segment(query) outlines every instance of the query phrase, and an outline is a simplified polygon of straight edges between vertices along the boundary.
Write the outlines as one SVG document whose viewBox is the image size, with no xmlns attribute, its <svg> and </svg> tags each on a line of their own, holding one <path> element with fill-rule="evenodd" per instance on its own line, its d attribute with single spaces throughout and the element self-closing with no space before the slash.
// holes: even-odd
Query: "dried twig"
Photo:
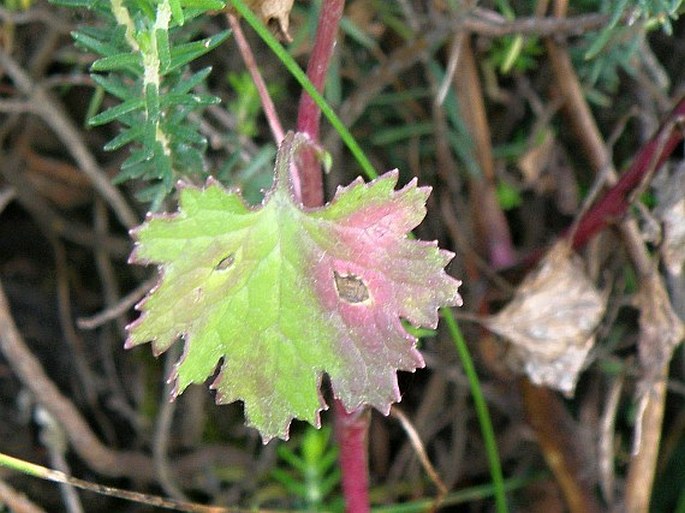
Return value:
<svg viewBox="0 0 685 513">
<path fill-rule="evenodd" d="M 464 118 L 474 143 L 474 150 L 482 173 L 482 177 L 470 179 L 471 195 L 471 203 L 476 234 L 482 242 L 483 249 L 491 266 L 495 268 L 511 266 L 515 261 L 515 251 L 507 221 L 496 197 L 496 178 L 490 131 L 485 109 L 484 100 L 476 63 L 469 39 L 465 38 L 462 45 L 459 63 L 455 77 L 455 86 Z"/>
<path fill-rule="evenodd" d="M 426 452 L 422 441 L 418 433 L 411 422 L 401 410 L 396 406 L 390 411 L 393 417 L 397 418 L 408 437 L 411 444 L 422 466 L 427 474 L 438 490 L 438 493 L 432 506 L 431 511 L 438 510 L 448 492 L 448 490 L 438 473 L 430 461 Z"/>
<path fill-rule="evenodd" d="M 155 507 L 191 513 L 285 513 L 277 510 L 256 509 L 252 508 L 248 509 L 229 507 L 212 506 L 168 499 L 158 496 L 130 491 L 93 483 L 67 475 L 63 472 L 51 469 L 0 453 L 0 465 L 21 471 L 25 474 L 55 482 L 67 484 L 74 487 L 103 495 L 140 503 Z M 27 510 L 26 513 L 37 513 L 41 510 Z M 0 485 L 0 497 L 3 489 Z"/>
<path fill-rule="evenodd" d="M 460 25 L 467 31 L 489 37 L 501 37 L 507 35 L 528 35 L 562 37 L 577 36 L 603 28 L 609 20 L 609 16 L 605 14 L 588 14 L 567 18 L 545 17 L 518 17 L 514 20 L 509 20 L 498 15 L 494 16 L 488 15 L 493 12 L 482 9 L 475 9 L 472 14 L 464 18 Z"/>
<path fill-rule="evenodd" d="M 0 501 L 14 513 L 47 513 L 43 509 L 32 502 L 24 495 L 10 486 L 4 481 L 0 479 Z"/>
<path fill-rule="evenodd" d="M 614 433 L 616 414 L 619 404 L 624 380 L 623 376 L 618 376 L 612 383 L 606 400 L 606 404 L 601 418 L 598 445 L 598 461 L 600 477 L 600 484 L 604 498 L 610 507 L 614 505 L 615 497 L 614 448 L 615 442 Z"/>
<path fill-rule="evenodd" d="M 587 445 L 583 445 L 578 427 L 555 392 L 542 387 L 535 386 L 527 380 L 521 380 L 521 390 L 526 413 L 548 465 L 553 472 L 562 491 L 570 512 L 575 513 L 599 513 L 603 510 L 594 495 L 594 487 L 588 474 L 588 464 L 586 454 Z"/>
<path fill-rule="evenodd" d="M 91 317 L 82 317 L 77 319 L 77 324 L 79 328 L 89 330 L 98 328 L 107 322 L 115 319 L 126 313 L 132 307 L 150 290 L 159 279 L 157 276 L 156 276 L 145 281 L 124 297 L 116 304 L 109 307 L 97 314 Z"/>
<path fill-rule="evenodd" d="M 65 435 L 58 423 L 42 407 L 38 407 L 34 416 L 35 420 L 41 427 L 40 439 L 49 452 L 51 465 L 59 471 L 69 474 L 71 473 L 70 469 L 65 457 L 67 449 L 67 444 Z M 68 483 L 59 484 L 66 509 L 70 513 L 83 513 L 83 507 L 76 491 L 73 486 Z"/>
<path fill-rule="evenodd" d="M 101 168 L 85 144 L 75 125 L 67 115 L 58 100 L 35 83 L 24 69 L 9 55 L 0 48 L 0 63 L 9 75 L 20 91 L 29 98 L 34 112 L 42 118 L 53 130 L 56 136 L 63 142 L 74 158 L 83 172 L 88 176 L 95 188 L 111 207 L 119 220 L 125 227 L 130 228 L 139 223 L 138 217 L 128 204 L 118 189 L 112 185 L 108 176 Z"/>
<path fill-rule="evenodd" d="M 94 247 L 98 245 L 114 256 L 122 259 L 129 255 L 131 250 L 131 241 L 109 235 L 103 240 L 98 240 L 90 228 L 77 222 L 70 221 L 61 215 L 30 187 L 26 183 L 21 171 L 22 160 L 13 153 L 9 155 L 0 152 L 0 159 L 3 163 L 0 171 L 12 186 L 15 192 L 16 198 L 19 202 L 34 218 L 47 237 L 60 237 L 86 247 Z"/>
<path fill-rule="evenodd" d="M 35 6 L 28 10 L 12 10 L 4 7 L 0 7 L 0 20 L 18 25 L 39 22 L 54 28 L 64 34 L 68 34 L 72 29 L 72 25 L 68 23 L 56 14 L 55 9 L 48 9 L 42 6 Z"/>
<path fill-rule="evenodd" d="M 170 400 L 174 384 L 167 381 L 163 390 L 155 428 L 152 451 L 158 478 L 165 492 L 176 500 L 187 501 L 188 499 L 176 482 L 176 477 L 172 471 L 168 456 L 168 448 L 174 413 L 178 402 Z M 172 375 L 173 368 L 179 355 L 179 347 L 174 345 L 165 356 L 165 376 Z"/>
<path fill-rule="evenodd" d="M 0 282 L 0 349 L 25 387 L 29 389 L 40 403 L 63 427 L 74 449 L 90 467 L 104 475 L 113 476 L 126 476 L 148 481 L 153 479 L 153 467 L 151 459 L 139 453 L 115 451 L 103 445 L 93 432 L 74 405 L 56 386 L 47 376 L 42 366 L 26 345 L 11 316 L 7 300 Z"/>
<path fill-rule="evenodd" d="M 8 187 L 0 191 L 0 214 L 4 210 L 11 201 L 16 198 L 16 190 L 12 187 Z"/>
</svg>

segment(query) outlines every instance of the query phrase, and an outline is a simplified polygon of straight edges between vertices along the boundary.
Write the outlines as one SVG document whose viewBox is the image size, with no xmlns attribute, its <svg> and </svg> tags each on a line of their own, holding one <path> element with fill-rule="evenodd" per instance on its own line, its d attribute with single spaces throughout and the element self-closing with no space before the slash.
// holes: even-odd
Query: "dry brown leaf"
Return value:
<svg viewBox="0 0 685 513">
<path fill-rule="evenodd" d="M 650 430 L 642 428 L 650 398 L 659 394 L 659 389 L 663 387 L 667 377 L 668 365 L 672 358 L 675 349 L 685 336 L 685 326 L 673 309 L 671 302 L 661 277 L 658 273 L 654 272 L 641 279 L 640 290 L 637 296 L 637 306 L 640 311 L 640 333 L 638 343 L 638 353 L 643 375 L 637 393 L 637 406 L 636 425 L 633 444 L 633 454 L 639 454 L 643 441 L 643 433 Z"/>
<path fill-rule="evenodd" d="M 496 315 L 486 319 L 485 326 L 510 341 L 512 346 L 512 359 L 510 363 L 515 370 L 526 374 L 533 383 L 550 387 L 568 394 L 572 394 L 588 353 L 594 344 L 594 332 L 604 314 L 606 299 L 587 277 L 579 260 L 564 243 L 559 243 L 549 251 L 536 270 L 530 273 L 518 288 L 513 300 Z"/>
<path fill-rule="evenodd" d="M 658 204 L 654 212 L 655 216 L 659 219 L 663 226 L 663 243 L 661 249 L 664 264 L 671 275 L 680 276 L 683 272 L 685 261 L 685 163 L 682 163 L 669 173 L 668 165 L 655 178 L 654 183 Z"/>
<path fill-rule="evenodd" d="M 293 6 L 294 0 L 246 0 L 246 4 L 260 17 L 264 24 L 272 28 L 280 38 L 288 42 L 293 41 L 289 33 L 290 13 Z"/>
<path fill-rule="evenodd" d="M 640 311 L 640 334 L 638 342 L 638 351 L 643 374 L 643 379 L 648 386 L 665 378 L 664 372 L 666 372 L 674 350 L 685 336 L 685 326 L 673 309 L 667 292 L 660 276 L 655 272 L 641 281 L 640 289 L 637 299 L 637 305 Z"/>
</svg>

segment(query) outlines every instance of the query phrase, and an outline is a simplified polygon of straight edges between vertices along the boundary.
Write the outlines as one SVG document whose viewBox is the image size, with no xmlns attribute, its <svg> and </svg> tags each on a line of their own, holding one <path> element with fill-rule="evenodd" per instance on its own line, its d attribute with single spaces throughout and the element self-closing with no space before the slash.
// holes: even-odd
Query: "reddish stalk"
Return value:
<svg viewBox="0 0 685 513">
<path fill-rule="evenodd" d="M 226 15 L 242 58 L 258 91 L 264 112 L 276 144 L 279 145 L 284 137 L 284 131 L 277 115 L 275 106 L 268 92 L 266 84 L 258 68 L 254 55 L 244 34 L 238 20 L 235 15 L 230 12 Z"/>
<path fill-rule="evenodd" d="M 334 409 L 337 439 L 340 447 L 340 463 L 342 474 L 342 486 L 346 504 L 346 513 L 365 513 L 370 512 L 368 472 L 368 455 L 367 440 L 370 418 L 367 410 L 363 408 L 348 413 L 340 401 L 335 400 Z M 323 0 L 315 40 L 307 69 L 307 76 L 318 91 L 323 91 L 327 73 L 335 45 L 340 21 L 345 5 L 344 0 Z M 298 166 L 301 188 L 301 201 L 306 206 L 313 207 L 322 205 L 324 201 L 323 179 L 321 167 L 318 158 L 310 148 L 302 148 L 298 158 Z M 320 126 L 320 110 L 308 94 L 303 92 L 300 102 L 297 123 L 297 131 L 306 133 L 313 142 L 318 142 Z"/>
<path fill-rule="evenodd" d="M 344 0 L 324 0 L 321 7 L 317 31 L 314 44 L 307 69 L 307 76 L 318 91 L 322 92 L 325 84 L 326 77 L 330 62 L 335 46 L 338 28 L 345 4 Z M 298 166 L 302 188 L 302 203 L 307 206 L 321 206 L 324 201 L 323 180 L 321 168 L 317 156 L 310 149 L 303 149 L 298 159 Z M 320 125 L 320 111 L 311 97 L 304 90 L 300 100 L 297 123 L 297 131 L 306 133 L 314 142 L 318 142 Z"/>
<path fill-rule="evenodd" d="M 349 414 L 340 401 L 336 400 L 334 405 L 336 436 L 340 449 L 339 463 L 342 471 L 342 486 L 346 513 L 366 513 L 370 512 L 368 469 L 367 457 L 368 453 L 368 436 L 370 420 L 370 411 L 366 408 L 360 408 Z"/>
<path fill-rule="evenodd" d="M 620 177 L 619 181 L 606 192 L 581 218 L 573 234 L 573 248 L 580 248 L 594 236 L 609 225 L 624 216 L 635 194 L 649 179 L 653 174 L 669 157 L 683 137 L 683 133 L 679 128 L 679 121 L 685 117 L 685 99 L 682 99 L 671 112 L 659 130 L 641 149 L 628 170 Z"/>
</svg>

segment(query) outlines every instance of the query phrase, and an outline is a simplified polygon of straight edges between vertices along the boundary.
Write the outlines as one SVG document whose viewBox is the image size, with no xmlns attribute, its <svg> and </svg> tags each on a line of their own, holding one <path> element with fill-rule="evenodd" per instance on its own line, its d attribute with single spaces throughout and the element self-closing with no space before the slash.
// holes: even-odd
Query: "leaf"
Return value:
<svg viewBox="0 0 685 513">
<path fill-rule="evenodd" d="M 573 392 L 587 355 L 594 344 L 594 333 L 604 313 L 606 298 L 601 295 L 587 277 L 580 263 L 562 241 L 551 250 L 540 263 L 538 268 L 529 274 L 517 290 L 514 299 L 496 315 L 487 319 L 484 324 L 494 332 L 506 338 L 512 343 L 513 357 L 511 362 L 515 369 L 524 371 L 534 384 L 548 386 L 568 394 Z"/>
<path fill-rule="evenodd" d="M 264 24 L 275 30 L 281 39 L 288 42 L 293 41 L 289 33 L 290 13 L 293 6 L 294 0 L 245 0 L 245 4 L 258 15 Z"/>
<path fill-rule="evenodd" d="M 169 59 L 169 64 L 164 73 L 169 73 L 178 69 L 212 50 L 229 37 L 230 31 L 226 30 L 205 39 L 188 43 L 178 45 L 170 50 Z"/>
<path fill-rule="evenodd" d="M 639 355 L 644 374 L 643 379 L 651 385 L 665 378 L 668 369 L 667 365 L 671 360 L 675 349 L 685 337 L 685 325 L 674 310 L 661 277 L 657 273 L 653 273 L 649 276 L 642 278 L 636 304 L 640 310 L 640 334 L 638 344 Z"/>
<path fill-rule="evenodd" d="M 345 188 L 339 188 L 332 202 L 321 208 L 305 209 L 294 197 L 287 174 L 294 154 L 307 138 L 289 133 L 277 155 L 275 183 L 259 208 L 249 208 L 237 191 L 228 191 L 211 178 L 203 189 L 180 183 L 179 211 L 172 215 L 151 215 L 132 235 L 138 240 L 130 261 L 160 265 L 161 282 L 138 306 L 142 316 L 129 327 L 128 348 L 150 341 L 156 355 L 166 351 L 180 335 L 185 338 L 185 350 L 173 373 L 176 396 L 190 384 L 202 382 L 213 375 L 220 360 L 220 370 L 212 384 L 218 404 L 243 400 L 248 423 L 259 429 L 265 442 L 276 436 L 287 438 L 291 419 L 298 418 L 319 426 L 319 412 L 327 407 L 319 390 L 323 374 L 328 373 L 334 394 L 349 411 L 368 404 L 387 414 L 392 402 L 400 400 L 396 370 L 412 371 L 425 364 L 414 339 L 403 327 L 401 318 L 419 326 L 437 327 L 439 306 L 460 304 L 459 281 L 448 276 L 443 268 L 454 255 L 437 247 L 437 243 L 411 240 L 406 234 L 423 220 L 429 188 L 416 186 L 416 180 L 395 192 L 398 174 L 395 170 L 366 185 L 360 178 Z"/>
<path fill-rule="evenodd" d="M 120 53 L 97 59 L 91 66 L 91 71 L 95 71 L 99 72 L 117 70 L 130 70 L 134 73 L 142 74 L 142 60 L 140 54 L 128 52 L 130 53 Z"/>
<path fill-rule="evenodd" d="M 139 109 L 144 106 L 144 101 L 139 98 L 131 98 L 89 119 L 88 122 L 90 126 L 96 126 L 108 123 L 119 117 Z"/>
<path fill-rule="evenodd" d="M 658 204 L 654 213 L 663 229 L 663 241 L 660 247 L 664 264 L 669 274 L 678 277 L 684 274 L 685 264 L 685 164 L 681 163 L 673 169 L 666 167 L 656 176 L 653 183 L 656 193 Z"/>
</svg>

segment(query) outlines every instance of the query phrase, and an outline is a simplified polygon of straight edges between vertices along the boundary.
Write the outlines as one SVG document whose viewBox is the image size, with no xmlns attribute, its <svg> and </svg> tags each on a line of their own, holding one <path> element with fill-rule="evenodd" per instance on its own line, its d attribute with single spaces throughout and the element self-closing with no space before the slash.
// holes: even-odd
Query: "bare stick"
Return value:
<svg viewBox="0 0 685 513">
<path fill-rule="evenodd" d="M 14 513 L 47 513 L 43 509 L 32 502 L 25 496 L 13 488 L 4 481 L 0 479 L 0 501 Z"/>
<path fill-rule="evenodd" d="M 262 77 L 256 62 L 254 55 L 244 34 L 238 20 L 234 14 L 227 13 L 227 17 L 243 60 L 258 91 L 264 112 L 276 144 L 280 144 L 284 137 L 284 131 L 281 124 L 274 104 L 269 93 L 265 82 Z"/>
<path fill-rule="evenodd" d="M 8 302 L 0 282 L 0 349 L 23 385 L 29 389 L 40 403 L 63 427 L 75 451 L 90 467 L 104 475 L 113 476 L 127 476 L 148 481 L 153 478 L 153 467 L 151 459 L 139 453 L 115 451 L 103 445 L 93 432 L 71 401 L 63 395 L 53 382 L 49 379 L 37 358 L 32 354 L 18 331 L 10 313 Z"/>
<path fill-rule="evenodd" d="M 90 330 L 98 328 L 107 322 L 115 319 L 124 314 L 140 300 L 154 285 L 159 280 L 156 276 L 142 283 L 131 292 L 125 296 L 116 304 L 91 317 L 82 317 L 77 319 L 77 326 L 82 329 Z"/>
<path fill-rule="evenodd" d="M 604 410 L 602 414 L 600 425 L 600 433 L 598 447 L 599 470 L 601 479 L 600 484 L 603 495 L 609 506 L 613 506 L 615 498 L 614 488 L 615 484 L 614 461 L 615 454 L 614 447 L 614 435 L 616 414 L 623 387 L 623 376 L 618 376 L 612 384 L 609 392 Z"/>
<path fill-rule="evenodd" d="M 168 459 L 168 448 L 174 413 L 178 402 L 170 400 L 174 383 L 167 381 L 162 392 L 152 445 L 153 457 L 159 481 L 165 492 L 176 500 L 187 501 L 187 497 L 178 485 Z M 173 346 L 165 356 L 165 376 L 171 375 L 175 364 L 180 352 L 178 346 Z"/>
<path fill-rule="evenodd" d="M 424 447 L 420 437 L 410 420 L 406 416 L 399 408 L 393 407 L 390 414 L 394 417 L 397 418 L 408 437 L 410 442 L 416 453 L 423 468 L 438 490 L 438 493 L 432 506 L 431 511 L 435 511 L 439 508 L 448 492 L 447 487 L 430 461 Z"/>
<path fill-rule="evenodd" d="M 60 103 L 47 92 L 35 84 L 26 71 L 10 56 L 4 50 L 0 49 L 0 63 L 10 76 L 21 92 L 27 96 L 35 107 L 34 111 L 52 128 L 56 136 L 61 139 L 78 164 L 80 168 L 88 177 L 99 194 L 107 201 L 119 220 L 125 227 L 130 228 L 139 223 L 138 217 L 128 204 L 118 189 L 112 185 L 108 176 L 100 167 L 90 151 L 83 142 L 82 138 L 74 124 L 64 111 Z"/>
<path fill-rule="evenodd" d="M 8 187 L 0 192 L 0 214 L 6 208 L 8 204 L 12 202 L 12 201 L 16 196 L 16 190 L 12 187 Z"/>
<path fill-rule="evenodd" d="M 41 441 L 48 451 L 50 455 L 50 462 L 52 466 L 65 473 L 71 473 L 65 457 L 67 449 L 67 444 L 65 435 L 60 426 L 44 408 L 38 407 L 34 416 L 37 422 L 41 427 L 40 437 Z M 61 493 L 68 513 L 83 513 L 83 507 L 76 491 L 73 486 L 67 483 L 60 484 Z"/>
<path fill-rule="evenodd" d="M 563 37 L 568 36 L 577 36 L 585 33 L 603 28 L 609 20 L 608 16 L 604 14 L 588 14 L 567 18 L 545 17 L 534 16 L 530 17 L 519 17 L 514 20 L 508 20 L 500 16 L 495 17 L 490 15 L 492 11 L 476 8 L 471 15 L 466 17 L 462 23 L 465 30 L 484 36 L 493 37 L 501 37 L 507 35 L 529 35 Z"/>
<path fill-rule="evenodd" d="M 0 453 L 0 465 L 9 468 L 19 471 L 25 474 L 55 482 L 68 484 L 77 488 L 104 495 L 167 509 L 192 513 L 286 513 L 275 510 L 231 508 L 205 505 L 168 499 L 158 496 L 130 491 L 89 482 L 84 480 L 72 477 L 60 471 L 54 470 Z"/>
</svg>

